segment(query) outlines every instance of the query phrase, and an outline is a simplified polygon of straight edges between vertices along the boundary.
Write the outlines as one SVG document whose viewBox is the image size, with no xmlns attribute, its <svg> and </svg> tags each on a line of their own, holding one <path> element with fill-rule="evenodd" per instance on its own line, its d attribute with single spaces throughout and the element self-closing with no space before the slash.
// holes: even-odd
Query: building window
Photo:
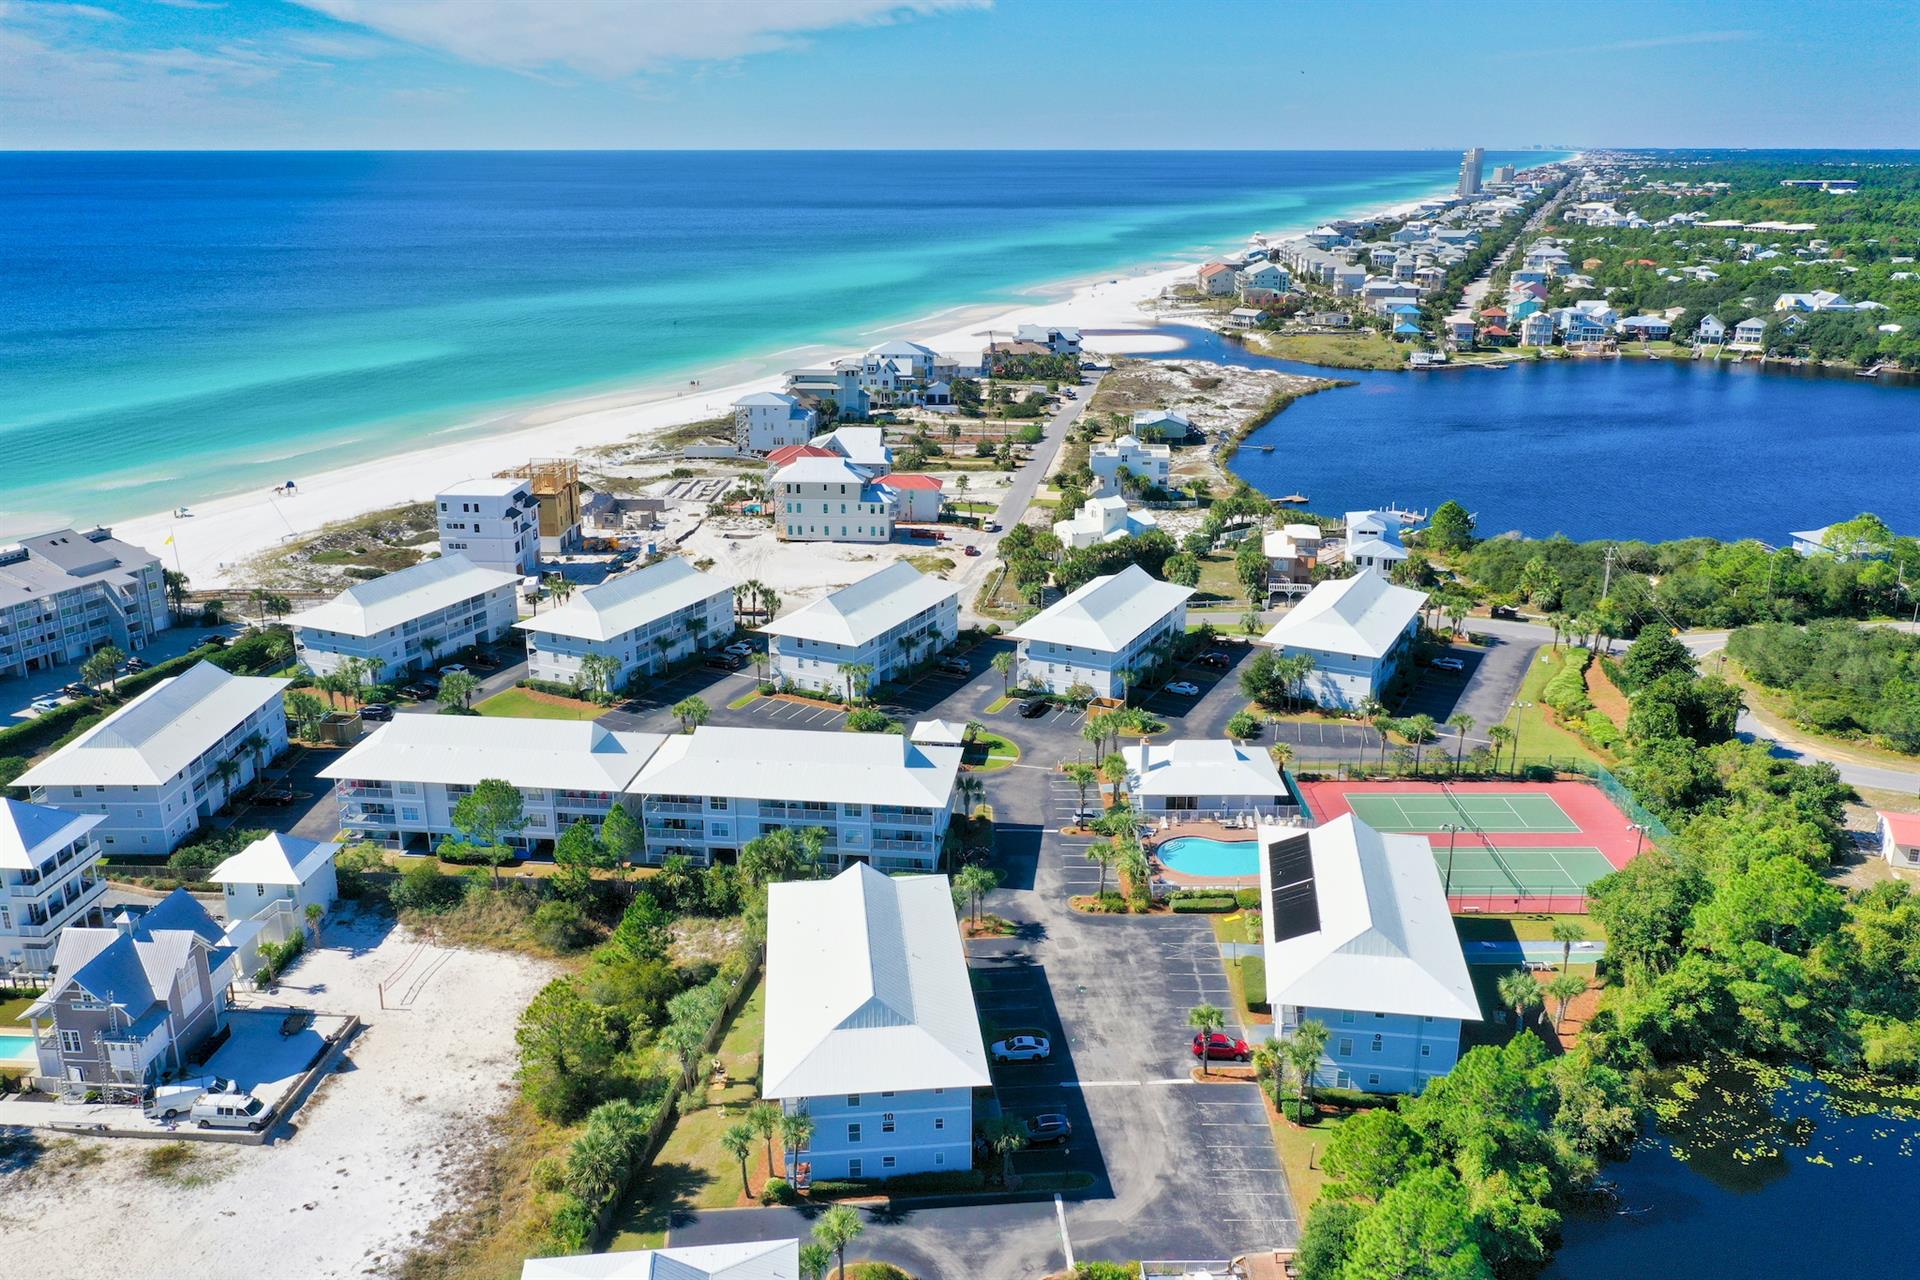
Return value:
<svg viewBox="0 0 1920 1280">
<path fill-rule="evenodd" d="M 1368 1075 L 1368 1084 L 1371 1086 L 1378 1086 L 1381 1082 L 1381 1077 L 1379 1073 L 1375 1072 Z"/>
<path fill-rule="evenodd" d="M 1351 1039 L 1343 1037 L 1338 1042 L 1338 1054 L 1342 1056 L 1350 1056 L 1353 1051 L 1353 1043 Z"/>
<path fill-rule="evenodd" d="M 936 1153 L 935 1158 L 935 1165 L 944 1165 L 944 1153 Z"/>
<path fill-rule="evenodd" d="M 895 1122 L 893 1113 L 884 1113 L 882 1120 L 882 1130 L 883 1134 L 895 1133 Z"/>
<path fill-rule="evenodd" d="M 862 1142 L 862 1129 L 860 1123 L 849 1123 L 847 1127 L 847 1140 L 849 1144 L 857 1144 Z"/>
<path fill-rule="evenodd" d="M 935 1131 L 943 1131 L 945 1126 L 945 1117 L 937 1117 L 934 1121 L 934 1127 Z"/>
<path fill-rule="evenodd" d="M 1349 1024 L 1355 1021 L 1355 1017 L 1354 1012 L 1350 1010 L 1343 1010 L 1341 1013 L 1341 1019 L 1342 1023 Z"/>
<path fill-rule="evenodd" d="M 82 1040 L 79 1031 L 63 1030 L 59 1032 L 62 1053 L 66 1055 L 79 1055 L 82 1051 Z"/>
<path fill-rule="evenodd" d="M 1431 1057 L 1432 1046 L 1428 1044 L 1423 1044 L 1420 1048 L 1420 1053 L 1422 1057 Z"/>
<path fill-rule="evenodd" d="M 1383 1036 L 1376 1034 L 1372 1037 L 1371 1048 L 1371 1052 L 1378 1054 L 1383 1051 Z"/>
<path fill-rule="evenodd" d="M 885 1156 L 883 1159 L 883 1169 L 892 1169 L 896 1167 L 897 1162 L 897 1158 L 893 1156 Z"/>
<path fill-rule="evenodd" d="M 861 1095 L 856 1093 L 847 1095 L 846 1100 L 846 1105 L 850 1108 L 857 1108 L 861 1102 Z"/>
</svg>

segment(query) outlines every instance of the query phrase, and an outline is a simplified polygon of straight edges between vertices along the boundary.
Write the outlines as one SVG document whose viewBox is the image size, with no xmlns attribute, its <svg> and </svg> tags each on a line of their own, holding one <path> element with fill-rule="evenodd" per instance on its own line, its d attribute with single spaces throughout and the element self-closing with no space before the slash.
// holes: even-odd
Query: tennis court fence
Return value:
<svg viewBox="0 0 1920 1280">
<path fill-rule="evenodd" d="M 1542 895 L 1520 894 L 1468 894 L 1454 893 L 1449 896 L 1449 910 L 1455 914 L 1585 914 L 1589 912 L 1589 898 L 1583 894 L 1560 894 Z"/>
</svg>

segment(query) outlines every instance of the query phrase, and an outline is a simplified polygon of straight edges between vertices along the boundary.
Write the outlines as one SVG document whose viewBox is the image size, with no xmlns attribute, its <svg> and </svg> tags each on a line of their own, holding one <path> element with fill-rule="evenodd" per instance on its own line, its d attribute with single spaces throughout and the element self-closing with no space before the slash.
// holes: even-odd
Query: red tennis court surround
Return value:
<svg viewBox="0 0 1920 1280">
<path fill-rule="evenodd" d="M 1640 833 L 1598 786 L 1584 782 L 1439 782 L 1405 781 L 1359 782 L 1324 781 L 1298 783 L 1316 824 L 1350 813 L 1382 830 L 1426 836 L 1442 863 L 1450 840 L 1442 824 L 1456 825 L 1449 897 L 1453 910 L 1462 912 L 1585 911 L 1586 885 L 1609 869 L 1624 866 L 1644 844 Z"/>
</svg>

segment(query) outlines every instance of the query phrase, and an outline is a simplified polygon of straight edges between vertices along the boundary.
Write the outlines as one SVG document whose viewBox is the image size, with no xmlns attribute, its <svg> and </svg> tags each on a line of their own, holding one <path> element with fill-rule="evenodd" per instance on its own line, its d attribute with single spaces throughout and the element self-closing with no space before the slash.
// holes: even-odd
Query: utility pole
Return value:
<svg viewBox="0 0 1920 1280">
<path fill-rule="evenodd" d="M 1450 900 L 1451 892 L 1450 887 L 1454 861 L 1455 843 L 1459 827 L 1450 823 L 1443 823 L 1440 828 L 1448 833 L 1449 841 L 1443 896 Z"/>
<path fill-rule="evenodd" d="M 1610 583 L 1617 547 L 1613 544 L 1608 544 L 1604 552 L 1604 567 L 1602 603 L 1608 599 L 1610 592 Z"/>
</svg>

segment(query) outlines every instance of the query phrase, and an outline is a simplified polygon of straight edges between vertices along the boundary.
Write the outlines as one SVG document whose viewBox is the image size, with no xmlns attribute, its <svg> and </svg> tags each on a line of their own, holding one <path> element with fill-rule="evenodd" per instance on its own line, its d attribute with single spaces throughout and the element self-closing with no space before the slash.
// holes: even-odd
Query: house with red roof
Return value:
<svg viewBox="0 0 1920 1280">
<path fill-rule="evenodd" d="M 1233 268 L 1224 263 L 1210 262 L 1199 268 L 1196 277 L 1197 288 L 1203 296 L 1230 296 L 1235 290 L 1235 272 Z"/>
<path fill-rule="evenodd" d="M 933 523 L 938 521 L 943 503 L 943 482 L 935 476 L 917 473 L 891 473 L 877 479 L 876 484 L 895 498 L 895 521 Z"/>
<path fill-rule="evenodd" d="M 1882 856 L 1893 866 L 1920 868 L 1920 814 L 1889 812 L 1878 812 Z"/>
<path fill-rule="evenodd" d="M 808 444 L 793 444 L 776 449 L 768 453 L 766 459 L 769 473 L 776 471 L 796 460 L 803 458 L 833 457 L 837 456 L 833 451 L 816 445 Z"/>
<path fill-rule="evenodd" d="M 1509 318 L 1507 310 L 1496 305 L 1485 308 L 1479 313 L 1482 319 L 1494 321 L 1503 322 Z"/>
</svg>

